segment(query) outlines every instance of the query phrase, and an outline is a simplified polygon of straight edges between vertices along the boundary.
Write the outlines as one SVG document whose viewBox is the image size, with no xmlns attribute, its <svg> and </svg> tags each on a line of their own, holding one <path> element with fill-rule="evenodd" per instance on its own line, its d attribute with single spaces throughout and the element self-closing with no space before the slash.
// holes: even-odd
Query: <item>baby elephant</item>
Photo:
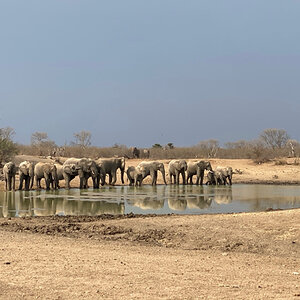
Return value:
<svg viewBox="0 0 300 300">
<path fill-rule="evenodd" d="M 141 186 L 144 178 L 145 174 L 144 168 L 140 166 L 134 167 L 135 166 L 130 166 L 129 168 L 128 166 L 127 172 L 126 170 L 128 181 L 129 179 L 129 185 L 131 186 L 135 185 L 137 186 Z"/>
<path fill-rule="evenodd" d="M 215 172 L 219 172 L 215 174 L 218 175 L 220 177 L 220 181 L 222 181 L 221 185 L 222 184 L 226 185 L 227 184 L 232 185 L 232 178 L 233 172 L 232 167 L 222 167 L 218 166 L 215 171 Z"/>
<path fill-rule="evenodd" d="M 9 191 L 12 189 L 15 190 L 15 183 L 16 167 L 14 163 L 13 162 L 9 162 L 4 165 L 3 169 L 4 179 L 5 177 L 6 190 L 10 190 Z"/>
<path fill-rule="evenodd" d="M 207 180 L 206 185 L 216 185 L 217 183 L 217 179 L 214 171 L 213 170 L 209 170 L 207 174 Z"/>
</svg>

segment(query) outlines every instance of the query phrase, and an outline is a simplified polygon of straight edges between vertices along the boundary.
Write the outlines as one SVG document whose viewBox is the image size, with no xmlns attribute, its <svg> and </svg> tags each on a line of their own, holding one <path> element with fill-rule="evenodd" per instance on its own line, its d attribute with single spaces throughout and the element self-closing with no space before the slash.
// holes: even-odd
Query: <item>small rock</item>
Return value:
<svg viewBox="0 0 300 300">
<path fill-rule="evenodd" d="M 300 273 L 298 272 L 293 272 L 293 275 L 299 275 Z"/>
</svg>

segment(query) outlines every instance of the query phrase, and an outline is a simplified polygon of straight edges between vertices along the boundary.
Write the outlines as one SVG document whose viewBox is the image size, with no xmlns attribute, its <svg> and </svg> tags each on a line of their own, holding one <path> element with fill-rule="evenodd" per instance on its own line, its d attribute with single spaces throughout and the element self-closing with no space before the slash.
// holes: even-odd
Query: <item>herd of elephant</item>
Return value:
<svg viewBox="0 0 300 300">
<path fill-rule="evenodd" d="M 59 180 L 65 180 L 65 188 L 70 190 L 70 182 L 77 176 L 79 176 L 80 182 L 79 188 L 84 189 L 88 188 L 88 179 L 92 178 L 94 188 L 96 189 L 106 184 L 106 177 L 108 174 L 108 185 L 114 185 L 117 180 L 117 170 L 120 169 L 121 173 L 121 181 L 124 185 L 125 162 L 125 158 L 114 158 L 93 160 L 89 158 L 69 158 L 63 164 L 59 164 L 50 162 L 39 162 L 35 164 L 29 161 L 22 162 L 18 167 L 12 162 L 6 163 L 3 168 L 3 172 L 6 186 L 6 190 L 15 190 L 15 176 L 19 168 L 19 190 L 22 190 L 24 185 L 25 190 L 33 189 L 34 181 L 37 189 L 41 189 L 41 179 L 44 178 L 46 189 L 59 189 Z M 169 162 L 168 168 L 170 183 L 179 184 L 181 175 L 183 184 L 193 184 L 193 176 L 196 175 L 196 184 L 203 185 L 204 175 L 205 170 L 207 170 L 207 180 L 206 184 L 213 185 L 221 185 L 232 184 L 232 176 L 233 172 L 231 167 L 218 167 L 213 171 L 209 161 L 187 162 L 184 160 L 173 160 Z M 142 161 L 135 167 L 130 165 L 126 171 L 127 177 L 130 185 L 141 186 L 143 181 L 147 176 L 151 176 L 151 184 L 156 186 L 157 182 L 158 171 L 161 172 L 164 184 L 167 184 L 165 174 L 165 168 L 163 162 L 153 161 Z"/>
</svg>

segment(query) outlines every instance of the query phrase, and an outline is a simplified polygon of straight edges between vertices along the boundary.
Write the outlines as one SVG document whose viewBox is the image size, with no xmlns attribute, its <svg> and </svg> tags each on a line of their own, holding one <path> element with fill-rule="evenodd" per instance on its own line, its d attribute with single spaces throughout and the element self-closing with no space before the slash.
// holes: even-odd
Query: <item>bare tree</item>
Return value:
<svg viewBox="0 0 300 300">
<path fill-rule="evenodd" d="M 85 131 L 83 130 L 77 133 L 74 133 L 75 142 L 71 143 L 74 145 L 81 146 L 79 147 L 85 148 L 91 145 L 91 133 L 89 131 Z"/>
<path fill-rule="evenodd" d="M 0 128 L 0 134 L 1 138 L 11 140 L 15 133 L 15 130 L 13 128 L 9 127 L 4 127 L 6 128 Z"/>
<path fill-rule="evenodd" d="M 267 146 L 267 147 L 271 147 L 273 150 L 277 148 L 283 148 L 286 144 L 290 137 L 289 136 L 285 130 L 281 129 L 269 128 L 271 129 L 265 129 L 260 135 L 260 137 L 264 142 Z"/>
<path fill-rule="evenodd" d="M 49 141 L 48 134 L 45 132 L 36 132 L 31 135 L 31 144 L 38 150 L 38 154 L 41 155 L 51 155 L 56 147 L 57 147 L 54 141 L 50 140 Z"/>
<path fill-rule="evenodd" d="M 293 139 L 289 139 L 286 144 L 286 145 L 289 150 L 289 155 L 287 156 L 292 157 L 296 157 L 296 148 L 299 148 L 300 145 L 298 141 Z"/>
<path fill-rule="evenodd" d="M 198 147 L 203 150 L 208 158 L 212 158 L 216 157 L 217 153 L 219 149 L 219 143 L 217 140 L 213 139 L 208 139 L 210 140 L 201 141 L 199 142 Z"/>
<path fill-rule="evenodd" d="M 36 132 L 31 135 L 31 144 L 34 145 L 39 145 L 43 143 L 44 142 L 48 141 L 48 134 L 45 132 Z"/>
</svg>

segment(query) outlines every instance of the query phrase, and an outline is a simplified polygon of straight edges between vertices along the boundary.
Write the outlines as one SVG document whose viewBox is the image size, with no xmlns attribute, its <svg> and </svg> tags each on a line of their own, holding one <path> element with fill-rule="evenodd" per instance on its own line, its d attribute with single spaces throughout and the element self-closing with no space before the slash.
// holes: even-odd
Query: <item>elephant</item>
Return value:
<svg viewBox="0 0 300 300">
<path fill-rule="evenodd" d="M 141 186 L 142 184 L 143 179 L 145 175 L 145 171 L 143 167 L 137 166 L 138 167 L 131 166 L 127 168 L 126 174 L 127 172 L 127 177 L 130 183 L 128 184 L 131 186 L 135 185 L 137 186 Z"/>
<path fill-rule="evenodd" d="M 198 185 L 200 179 L 200 185 L 203 185 L 204 171 L 206 170 L 211 171 L 212 169 L 211 165 L 209 161 L 205 161 L 201 160 L 203 161 L 193 162 L 188 162 L 187 167 L 187 183 L 193 184 L 193 183 L 192 179 L 194 175 L 198 175 L 197 176 L 196 184 Z"/>
<path fill-rule="evenodd" d="M 90 171 L 85 173 L 85 179 L 87 184 L 89 177 L 91 177 L 93 182 L 93 187 L 94 189 L 98 189 L 100 185 L 100 178 L 102 181 L 105 180 L 105 173 L 104 175 L 101 169 L 95 161 L 91 159 L 88 159 L 89 169 Z M 88 187 L 89 186 L 85 187 L 88 188 Z"/>
<path fill-rule="evenodd" d="M 99 177 L 99 183 L 101 178 L 101 183 L 102 187 L 105 183 L 106 185 L 105 179 L 107 173 L 109 176 L 109 185 L 115 185 L 115 184 L 117 180 L 117 170 L 120 169 L 121 171 L 121 181 L 123 185 L 124 183 L 125 163 L 125 159 L 126 158 L 123 157 L 119 158 L 113 158 L 105 159 L 101 158 L 96 161 L 97 166 L 100 168 Z"/>
<path fill-rule="evenodd" d="M 139 149 L 135 147 L 131 147 L 131 151 L 133 159 L 134 158 L 138 158 L 136 159 L 140 158 L 140 150 Z"/>
<path fill-rule="evenodd" d="M 34 165 L 32 162 L 28 161 L 23 161 L 25 162 L 21 162 L 19 166 L 19 182 L 20 180 L 19 186 L 19 190 L 22 190 L 23 186 L 23 181 L 25 181 L 25 190 L 27 190 L 32 189 L 34 180 Z"/>
<path fill-rule="evenodd" d="M 216 185 L 217 183 L 216 172 L 212 170 L 209 170 L 207 174 L 207 180 L 206 185 Z"/>
<path fill-rule="evenodd" d="M 87 188 L 88 188 L 88 186 L 87 182 L 89 177 L 92 176 L 93 178 L 94 188 L 98 188 L 99 187 L 98 180 L 99 172 L 99 168 L 95 162 L 93 160 L 85 158 L 69 158 L 64 162 L 63 167 L 63 176 L 65 180 L 65 187 L 66 189 L 70 189 L 70 181 L 75 178 L 75 176 L 79 175 L 80 181 L 80 189 Z M 75 169 L 74 167 L 75 164 Z"/>
<path fill-rule="evenodd" d="M 66 169 L 66 173 L 70 174 L 70 176 L 75 176 L 72 179 L 77 175 L 77 171 L 76 166 L 75 164 L 69 164 L 65 166 L 64 166 L 60 164 L 55 164 L 57 171 L 57 180 L 56 185 L 58 189 L 60 188 L 59 183 L 60 180 L 64 180 L 64 174 L 63 176 L 64 170 L 65 169 Z"/>
<path fill-rule="evenodd" d="M 5 164 L 3 168 L 3 172 L 5 180 L 6 190 L 10 191 L 11 189 L 15 190 L 15 183 L 16 167 L 14 163 L 13 162 L 9 162 Z"/>
<path fill-rule="evenodd" d="M 186 183 L 186 178 L 185 173 L 187 169 L 187 162 L 184 160 L 171 160 L 168 167 L 169 169 L 170 182 L 172 185 L 172 177 L 174 177 L 174 184 L 179 184 L 179 175 L 181 174 L 184 186 Z"/>
<path fill-rule="evenodd" d="M 46 190 L 50 190 L 50 183 L 52 188 L 53 189 L 57 189 L 57 180 L 58 182 L 57 175 L 57 169 L 55 165 L 56 164 L 50 163 L 39 162 L 35 165 L 34 170 L 34 175 L 37 189 L 41 189 L 41 179 L 44 178 L 46 186 Z"/>
<path fill-rule="evenodd" d="M 165 171 L 164 164 L 160 162 L 154 161 L 143 161 L 137 165 L 140 167 L 144 167 L 144 175 L 143 179 L 149 175 L 151 176 L 152 180 L 152 185 L 156 185 L 157 183 L 157 174 L 158 170 L 161 172 L 165 186 L 167 183 L 165 177 Z"/>
<path fill-rule="evenodd" d="M 227 184 L 232 185 L 232 179 L 233 171 L 232 167 L 226 166 L 228 167 L 222 167 L 218 166 L 216 169 L 216 171 L 220 172 L 222 175 L 223 184 L 225 185 Z M 228 183 L 227 181 L 228 178 Z"/>
</svg>

